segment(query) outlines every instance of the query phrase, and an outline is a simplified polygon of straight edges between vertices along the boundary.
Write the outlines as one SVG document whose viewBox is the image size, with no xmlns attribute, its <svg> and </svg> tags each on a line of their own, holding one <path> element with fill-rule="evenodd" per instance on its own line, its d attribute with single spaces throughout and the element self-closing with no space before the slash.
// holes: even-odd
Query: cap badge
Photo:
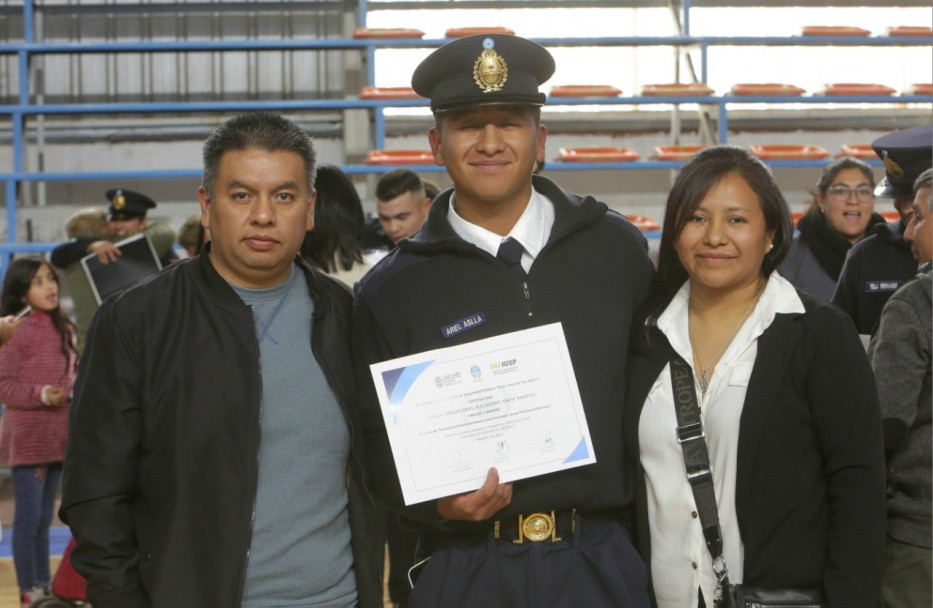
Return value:
<svg viewBox="0 0 933 608">
<path fill-rule="evenodd" d="M 112 202 L 114 209 L 119 210 L 124 208 L 126 204 L 126 200 L 124 194 L 123 196 L 122 191 L 118 191 L 115 195 Z"/>
<path fill-rule="evenodd" d="M 892 178 L 900 180 L 905 176 L 904 170 L 893 160 L 885 153 L 885 157 L 883 160 L 884 166 L 886 171 Z"/>
<path fill-rule="evenodd" d="M 477 59 L 474 64 L 473 74 L 475 83 L 485 93 L 501 91 L 508 78 L 508 67 L 504 59 L 493 49 L 494 41 L 488 38 L 483 41 L 484 50 Z"/>
</svg>

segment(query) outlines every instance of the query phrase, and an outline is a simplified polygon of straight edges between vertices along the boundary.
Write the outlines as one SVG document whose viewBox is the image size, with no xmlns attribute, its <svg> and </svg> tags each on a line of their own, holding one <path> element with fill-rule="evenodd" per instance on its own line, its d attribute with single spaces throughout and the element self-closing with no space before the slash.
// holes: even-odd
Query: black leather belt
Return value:
<svg viewBox="0 0 933 608">
<path fill-rule="evenodd" d="M 507 519 L 495 520 L 493 524 L 493 535 L 495 539 L 521 544 L 526 541 L 535 542 L 541 542 L 545 541 L 556 542 L 572 536 L 575 530 L 577 513 L 575 508 L 561 511 L 537 512 L 526 514 L 520 514 Z"/>
</svg>

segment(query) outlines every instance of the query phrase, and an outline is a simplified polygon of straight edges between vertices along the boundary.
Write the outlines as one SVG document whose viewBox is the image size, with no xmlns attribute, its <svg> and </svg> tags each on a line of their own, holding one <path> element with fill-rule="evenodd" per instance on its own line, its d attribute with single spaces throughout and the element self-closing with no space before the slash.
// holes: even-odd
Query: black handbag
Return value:
<svg viewBox="0 0 933 608">
<path fill-rule="evenodd" d="M 726 590 L 727 601 L 726 608 L 822 608 L 821 597 L 819 590 L 801 590 L 764 588 L 741 585 L 727 585 Z"/>
<path fill-rule="evenodd" d="M 696 502 L 697 512 L 703 531 L 705 543 L 713 559 L 713 567 L 718 583 L 712 606 L 718 608 L 824 608 L 820 590 L 779 589 L 730 584 L 728 577 L 728 568 L 722 553 L 723 543 L 707 445 L 694 384 L 692 368 L 678 355 L 671 359 L 670 368 L 677 423 L 677 438 L 683 452 L 687 476 Z"/>
</svg>

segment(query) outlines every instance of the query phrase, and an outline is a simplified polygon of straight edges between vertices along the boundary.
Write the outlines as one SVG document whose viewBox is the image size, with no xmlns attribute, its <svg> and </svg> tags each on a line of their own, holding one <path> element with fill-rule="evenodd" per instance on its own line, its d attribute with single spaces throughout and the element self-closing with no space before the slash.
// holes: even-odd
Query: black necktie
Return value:
<svg viewBox="0 0 933 608">
<path fill-rule="evenodd" d="M 508 268 L 512 272 L 523 282 L 527 279 L 527 275 L 521 264 L 522 255 L 524 251 L 523 246 L 516 240 L 510 237 L 501 243 L 497 252 L 496 257 L 505 263 Z"/>
</svg>

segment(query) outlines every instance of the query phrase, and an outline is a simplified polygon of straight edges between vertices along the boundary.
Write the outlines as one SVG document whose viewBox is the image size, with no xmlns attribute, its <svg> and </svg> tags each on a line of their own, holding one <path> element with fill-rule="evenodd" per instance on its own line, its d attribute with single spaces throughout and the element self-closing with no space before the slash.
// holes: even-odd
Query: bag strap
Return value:
<svg viewBox="0 0 933 608">
<path fill-rule="evenodd" d="M 710 460 L 693 379 L 693 370 L 680 356 L 673 356 L 670 362 L 672 386 L 677 420 L 677 440 L 682 448 L 688 481 L 691 486 L 706 544 L 714 562 L 722 557 L 723 544 L 713 481 L 710 468 Z"/>
</svg>

